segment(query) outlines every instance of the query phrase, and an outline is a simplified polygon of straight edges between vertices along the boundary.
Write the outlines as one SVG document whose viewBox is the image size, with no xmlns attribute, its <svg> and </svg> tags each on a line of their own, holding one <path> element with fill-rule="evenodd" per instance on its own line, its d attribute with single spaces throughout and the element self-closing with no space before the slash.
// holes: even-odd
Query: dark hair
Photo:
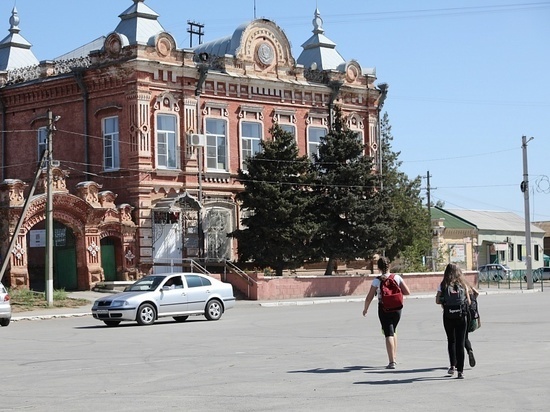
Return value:
<svg viewBox="0 0 550 412">
<path fill-rule="evenodd" d="M 377 262 L 377 266 L 380 271 L 384 274 L 389 272 L 390 268 L 390 260 L 386 257 L 380 257 Z"/>
</svg>

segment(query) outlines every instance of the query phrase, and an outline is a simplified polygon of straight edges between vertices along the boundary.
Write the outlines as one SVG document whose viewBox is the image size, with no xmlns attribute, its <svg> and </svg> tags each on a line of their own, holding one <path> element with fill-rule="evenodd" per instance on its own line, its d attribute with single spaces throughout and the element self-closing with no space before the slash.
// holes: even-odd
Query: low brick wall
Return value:
<svg viewBox="0 0 550 412">
<path fill-rule="evenodd" d="M 252 281 L 247 282 L 242 278 L 229 272 L 224 280 L 229 282 L 250 300 L 279 300 L 296 298 L 350 296 L 363 296 L 367 294 L 373 279 L 378 275 L 340 275 L 326 276 L 322 275 L 314 276 L 301 275 L 295 276 L 267 277 L 262 274 L 250 274 Z M 443 274 L 439 272 L 433 273 L 413 273 L 401 274 L 412 293 L 435 293 L 442 279 Z M 477 285 L 477 272 L 465 272 L 466 277 L 470 283 Z"/>
</svg>

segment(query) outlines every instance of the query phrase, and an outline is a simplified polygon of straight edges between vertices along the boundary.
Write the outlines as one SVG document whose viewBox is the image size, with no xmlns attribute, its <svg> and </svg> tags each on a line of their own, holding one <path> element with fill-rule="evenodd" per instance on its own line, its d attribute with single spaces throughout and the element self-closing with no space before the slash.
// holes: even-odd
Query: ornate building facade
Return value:
<svg viewBox="0 0 550 412">
<path fill-rule="evenodd" d="M 301 153 L 312 155 L 329 129 L 335 104 L 340 106 L 350 128 L 364 140 L 366 154 L 377 157 L 379 112 L 385 96 L 385 87 L 375 85 L 375 70 L 363 68 L 356 60 L 347 61 L 336 51 L 336 45 L 325 36 L 320 11 L 314 12 L 313 35 L 303 43 L 303 53 L 295 60 L 287 37 L 275 22 L 261 18 L 238 26 L 231 35 L 188 49 L 178 47 L 176 39 L 161 26 L 159 15 L 140 0 L 135 0 L 120 16 L 120 23 L 112 32 L 58 59 L 34 63 L 30 45 L 18 31 L 19 16 L 15 7 L 11 17 L 9 34 L 0 44 L 0 94 L 2 229 L 2 257 L 5 253 L 14 220 L 50 137 L 57 171 L 67 188 L 74 188 L 74 196 L 65 188 L 54 193 L 54 221 L 69 234 L 64 239 L 75 243 L 76 278 L 62 283 L 69 288 L 86 289 L 105 279 L 119 280 L 148 273 L 154 268 L 180 259 L 235 260 L 237 244 L 225 235 L 239 226 L 240 212 L 234 196 L 242 187 L 235 178 L 245 159 L 259 150 L 259 141 L 271 138 L 268 131 L 275 123 L 294 134 Z M 31 246 L 32 235 L 41 234 L 44 217 L 44 196 L 38 194 L 19 234 L 19 255 L 12 251 L 7 284 L 30 286 L 34 261 L 40 260 L 39 246 Z M 49 109 L 59 118 L 53 131 L 46 115 Z"/>
</svg>

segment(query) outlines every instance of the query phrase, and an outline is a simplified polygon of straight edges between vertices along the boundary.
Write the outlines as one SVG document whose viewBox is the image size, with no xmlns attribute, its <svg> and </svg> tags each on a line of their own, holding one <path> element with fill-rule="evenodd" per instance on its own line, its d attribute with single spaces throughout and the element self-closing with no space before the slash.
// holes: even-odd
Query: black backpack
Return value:
<svg viewBox="0 0 550 412">
<path fill-rule="evenodd" d="M 467 305 L 466 292 L 462 285 L 456 283 L 445 287 L 441 286 L 442 291 L 441 295 L 444 312 L 444 317 L 451 319 L 457 319 L 466 316 Z"/>
</svg>

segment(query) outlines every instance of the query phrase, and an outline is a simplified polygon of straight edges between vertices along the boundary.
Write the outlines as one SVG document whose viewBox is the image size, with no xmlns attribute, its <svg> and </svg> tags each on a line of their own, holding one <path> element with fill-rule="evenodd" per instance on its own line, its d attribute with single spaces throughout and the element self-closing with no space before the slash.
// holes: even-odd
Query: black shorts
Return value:
<svg viewBox="0 0 550 412">
<path fill-rule="evenodd" d="M 389 312 L 384 311 L 381 305 L 378 305 L 378 314 L 379 318 L 385 337 L 394 336 L 398 324 L 400 320 L 401 314 L 401 310 Z"/>
</svg>

